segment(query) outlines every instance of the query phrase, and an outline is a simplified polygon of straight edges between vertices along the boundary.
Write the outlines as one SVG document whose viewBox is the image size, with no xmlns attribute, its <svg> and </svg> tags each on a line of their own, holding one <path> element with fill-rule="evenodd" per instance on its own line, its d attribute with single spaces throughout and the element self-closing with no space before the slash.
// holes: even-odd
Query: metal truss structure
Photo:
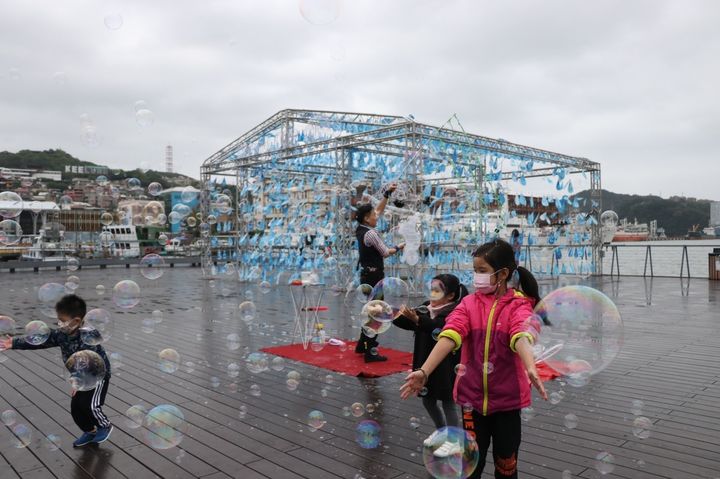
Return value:
<svg viewBox="0 0 720 479">
<path fill-rule="evenodd" d="M 503 196 L 502 182 L 521 181 L 524 186 L 528 179 L 558 176 L 558 185 L 567 185 L 565 178 L 580 174 L 589 179 L 590 201 L 581 207 L 575 203 L 574 213 L 584 213 L 591 234 L 587 243 L 592 256 L 592 274 L 602 274 L 601 243 L 598 221 L 600 210 L 600 165 L 585 158 L 575 157 L 465 132 L 455 116 L 442 127 L 422 124 L 409 117 L 343 112 L 286 109 L 277 113 L 210 156 L 200 168 L 204 187 L 202 198 L 203 215 L 212 214 L 213 198 L 219 193 L 221 180 L 234 195 L 235 214 L 231 215 L 223 231 L 212 230 L 206 256 L 208 262 L 216 262 L 223 248 L 234 249 L 234 253 L 223 257 L 243 267 L 255 264 L 255 277 L 268 258 L 258 258 L 257 250 L 277 255 L 279 247 L 296 248 L 298 254 L 307 256 L 303 246 L 276 239 L 258 239 L 272 230 L 280 231 L 295 218 L 322 214 L 329 230 L 318 233 L 325 225 L 311 225 L 309 220 L 289 228 L 297 233 L 319 234 L 332 244 L 330 253 L 326 250 L 319 254 L 336 258 L 340 276 L 346 279 L 352 276 L 355 254 L 351 206 L 360 201 L 376 201 L 384 185 L 392 181 L 403 183 L 394 202 L 402 206 L 390 208 L 387 226 L 391 228 L 401 219 L 416 211 L 428 211 L 450 191 L 454 191 L 453 204 L 462 204 L 463 227 L 479 236 L 461 241 L 460 247 L 465 249 L 492 234 L 487 225 L 488 199 Z M 322 196 L 329 207 L 319 210 L 309 205 L 312 200 L 300 199 L 302 211 L 296 208 L 286 191 L 298 185 L 308 188 L 315 197 Z M 283 203 L 275 219 L 263 218 L 263 214 Z M 408 270 L 420 268 L 428 254 L 421 251 L 421 264 L 414 268 L 401 265 Z M 271 205 L 268 199 L 273 193 L 278 199 Z M 308 240 L 307 247 L 318 246 Z"/>
</svg>

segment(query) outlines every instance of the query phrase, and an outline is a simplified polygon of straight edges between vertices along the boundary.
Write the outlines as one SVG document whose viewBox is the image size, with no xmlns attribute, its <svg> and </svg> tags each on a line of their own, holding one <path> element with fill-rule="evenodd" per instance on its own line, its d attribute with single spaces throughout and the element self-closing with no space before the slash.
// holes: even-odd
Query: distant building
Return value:
<svg viewBox="0 0 720 479">
<path fill-rule="evenodd" d="M 715 201 L 710 203 L 710 225 L 708 226 L 715 227 L 720 227 L 720 201 Z"/>
<path fill-rule="evenodd" d="M 12 179 L 21 179 L 25 178 L 30 179 L 44 179 L 54 181 L 62 181 L 62 171 L 46 170 L 24 169 L 0 167 L 0 176 Z"/>
</svg>

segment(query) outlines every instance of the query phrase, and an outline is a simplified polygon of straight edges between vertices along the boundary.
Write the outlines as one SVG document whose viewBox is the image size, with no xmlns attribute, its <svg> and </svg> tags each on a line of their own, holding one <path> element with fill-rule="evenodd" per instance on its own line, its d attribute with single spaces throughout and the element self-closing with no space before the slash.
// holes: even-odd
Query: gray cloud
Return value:
<svg viewBox="0 0 720 479">
<path fill-rule="evenodd" d="M 0 28 L 0 150 L 62 148 L 81 158 L 117 167 L 163 168 L 164 145 L 174 144 L 177 170 L 197 177 L 202 160 L 280 108 L 326 109 L 415 115 L 419 121 L 440 125 L 456 112 L 468 131 L 593 159 L 603 165 L 603 186 L 621 192 L 690 195 L 720 200 L 717 185 L 720 169 L 716 156 L 720 105 L 715 89 L 720 82 L 720 34 L 716 28 L 720 5 L 714 1 L 509 1 L 344 1 L 339 19 L 328 25 L 312 25 L 301 16 L 297 0 L 253 1 L 91 1 L 54 2 L 39 0 L 5 3 Z M 82 146 L 80 114 L 90 115 L 103 141 L 97 149 Z M 144 129 L 136 125 L 133 104 L 143 98 L 155 115 L 155 124 Z M 102 20 L 113 11 L 122 14 L 124 24 L 117 30 L 107 29 Z M 63 71 L 68 81 L 59 85 L 52 74 Z"/>
</svg>

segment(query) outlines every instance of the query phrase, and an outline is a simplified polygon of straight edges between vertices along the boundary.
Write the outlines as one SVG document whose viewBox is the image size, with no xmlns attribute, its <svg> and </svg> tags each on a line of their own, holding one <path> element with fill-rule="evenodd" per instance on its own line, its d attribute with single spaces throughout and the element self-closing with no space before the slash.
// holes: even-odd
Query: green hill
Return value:
<svg viewBox="0 0 720 479">
<path fill-rule="evenodd" d="M 51 149 L 43 151 L 23 150 L 16 153 L 5 151 L 0 152 L 0 166 L 8 168 L 56 170 L 64 171 L 65 165 L 77 165 L 100 166 L 90 162 L 80 160 L 60 149 L 56 150 Z"/>
<path fill-rule="evenodd" d="M 710 216 L 710 200 L 681 197 L 673 197 L 666 199 L 651 195 L 632 195 L 613 193 L 602 189 L 602 210 L 614 210 L 620 218 L 626 218 L 630 221 L 647 222 L 657 219 L 658 227 L 664 228 L 667 236 L 683 236 L 695 225 L 699 225 L 701 229 L 709 224 Z M 589 198 L 589 191 L 584 191 L 577 194 L 578 197 Z"/>
<path fill-rule="evenodd" d="M 0 152 L 0 167 L 27 169 L 54 170 L 63 172 L 63 183 L 69 182 L 73 177 L 82 176 L 95 176 L 91 175 L 65 174 L 64 170 L 67 165 L 104 166 L 81 160 L 60 149 L 55 150 L 51 149 L 42 151 L 22 150 L 16 153 L 5 151 Z M 110 173 L 106 176 L 111 180 L 119 180 L 136 177 L 145 185 L 155 181 L 160 183 L 167 187 L 186 185 L 192 185 L 199 188 L 199 181 L 178 173 L 170 173 L 138 169 L 132 170 L 110 169 Z"/>
</svg>

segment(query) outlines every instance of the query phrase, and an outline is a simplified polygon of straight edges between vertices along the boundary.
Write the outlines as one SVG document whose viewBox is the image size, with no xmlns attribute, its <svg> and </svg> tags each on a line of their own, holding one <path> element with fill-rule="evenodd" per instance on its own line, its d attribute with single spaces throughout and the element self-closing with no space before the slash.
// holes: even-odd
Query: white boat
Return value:
<svg viewBox="0 0 720 479">
<path fill-rule="evenodd" d="M 103 226 L 99 237 L 100 239 L 100 247 L 105 256 L 120 258 L 135 258 L 140 257 L 140 244 L 136 225 L 109 225 Z"/>
<path fill-rule="evenodd" d="M 32 246 L 25 252 L 21 255 L 22 260 L 31 261 L 65 261 L 70 257 L 75 256 L 75 246 L 64 242 L 64 231 L 61 224 L 51 223 L 42 228 L 37 236 L 33 239 Z"/>
</svg>

